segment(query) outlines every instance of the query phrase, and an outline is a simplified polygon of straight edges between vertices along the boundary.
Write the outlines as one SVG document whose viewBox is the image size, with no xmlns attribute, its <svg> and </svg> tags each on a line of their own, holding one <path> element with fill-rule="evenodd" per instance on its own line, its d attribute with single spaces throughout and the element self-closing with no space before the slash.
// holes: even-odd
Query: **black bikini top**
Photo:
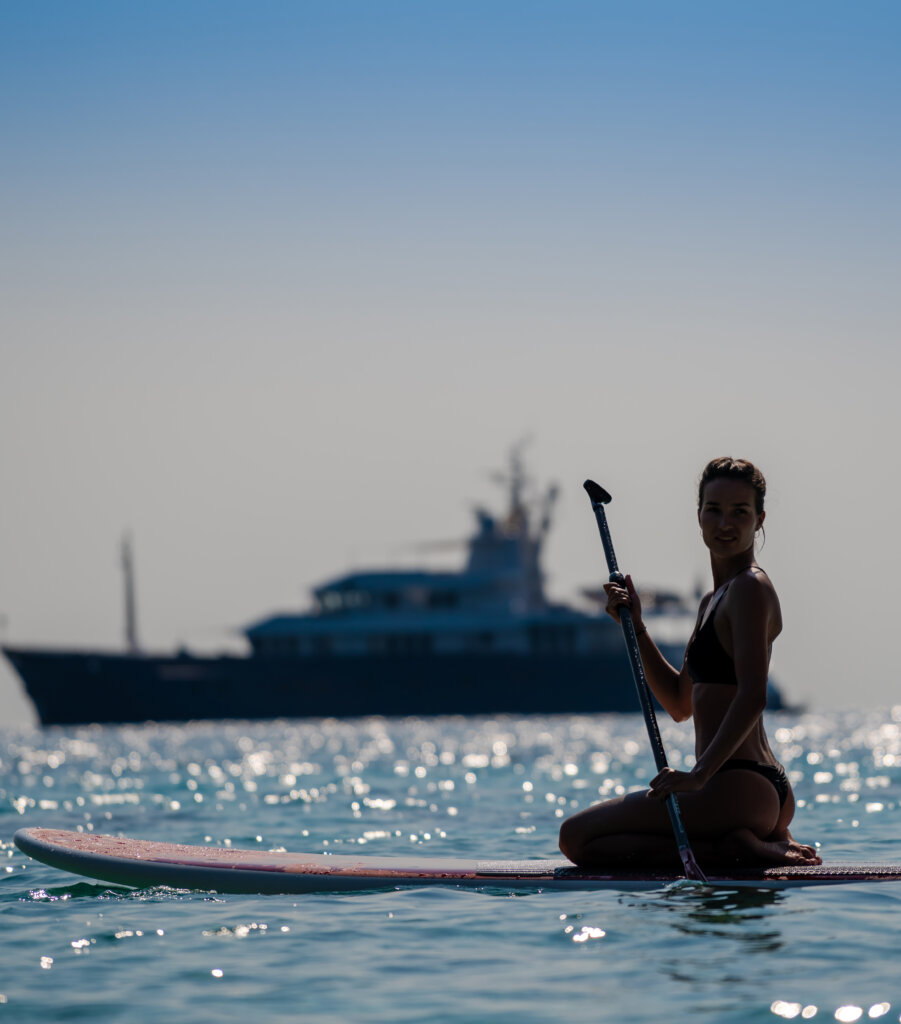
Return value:
<svg viewBox="0 0 901 1024">
<path fill-rule="evenodd" d="M 719 595 L 711 599 L 703 624 L 690 641 L 686 651 L 686 663 L 693 683 L 711 683 L 738 686 L 733 658 L 726 652 L 718 638 L 714 625 L 714 615 L 717 605 L 728 590 L 728 582 Z"/>
</svg>

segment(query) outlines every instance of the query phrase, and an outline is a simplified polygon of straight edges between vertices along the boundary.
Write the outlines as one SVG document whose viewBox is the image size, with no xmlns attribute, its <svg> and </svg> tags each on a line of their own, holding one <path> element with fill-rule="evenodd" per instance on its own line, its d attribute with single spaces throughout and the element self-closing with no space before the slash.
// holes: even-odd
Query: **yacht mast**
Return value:
<svg viewBox="0 0 901 1024">
<path fill-rule="evenodd" d="M 124 579 L 124 605 L 125 627 L 125 641 L 128 652 L 133 654 L 139 652 L 139 646 L 137 635 L 133 556 L 130 535 L 126 533 L 122 538 L 121 549 L 121 562 Z"/>
</svg>

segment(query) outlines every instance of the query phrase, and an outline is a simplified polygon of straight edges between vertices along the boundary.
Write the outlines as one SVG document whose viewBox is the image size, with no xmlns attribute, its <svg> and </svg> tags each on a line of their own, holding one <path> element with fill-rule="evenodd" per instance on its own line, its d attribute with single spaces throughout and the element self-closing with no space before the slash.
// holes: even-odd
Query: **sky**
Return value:
<svg viewBox="0 0 901 1024">
<path fill-rule="evenodd" d="M 124 643 L 119 539 L 130 531 L 135 553 L 140 640 L 150 649 L 235 647 L 241 627 L 272 611 L 305 608 L 310 586 L 349 569 L 423 563 L 411 544 L 468 536 L 474 504 L 502 505 L 503 493 L 491 478 L 520 438 L 535 481 L 562 488 L 544 562 L 551 596 L 568 602 L 607 575 L 582 480 L 593 476 L 615 496 L 608 513 L 620 563 L 640 582 L 690 590 L 709 571 L 695 519 L 696 479 L 707 460 L 726 453 L 756 461 L 768 478 L 766 542 L 759 559 L 776 584 L 785 616 L 772 667 L 788 698 L 816 709 L 891 705 L 901 569 L 895 512 L 901 505 L 898 465 L 901 280 L 901 6 L 892 2 L 468 0 L 177 0 L 4 0 L 0 15 L 0 640 L 110 648 Z M 8 724 L 33 720 L 8 664 L 0 664 L 0 713 Z"/>
</svg>

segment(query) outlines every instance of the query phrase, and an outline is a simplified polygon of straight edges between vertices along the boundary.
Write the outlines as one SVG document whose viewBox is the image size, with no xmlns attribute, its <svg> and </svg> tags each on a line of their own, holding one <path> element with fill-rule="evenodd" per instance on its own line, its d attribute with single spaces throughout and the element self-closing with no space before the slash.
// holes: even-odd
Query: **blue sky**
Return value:
<svg viewBox="0 0 901 1024">
<path fill-rule="evenodd" d="M 535 474 L 564 486 L 547 560 L 552 591 L 563 599 L 597 578 L 599 558 L 579 483 L 593 474 L 615 493 L 620 559 L 644 580 L 689 587 L 705 565 L 693 519 L 693 483 L 707 458 L 726 451 L 758 460 L 772 483 L 765 564 L 777 582 L 787 615 L 775 662 L 792 696 L 822 706 L 859 700 L 890 702 L 898 559 L 895 543 L 898 334 L 901 10 L 895 3 L 92 3 L 5 2 L 1 10 L 0 314 L 3 507 L 0 511 L 0 605 L 8 640 L 113 645 L 122 632 L 115 548 L 123 528 L 135 533 L 142 635 L 150 646 L 210 642 L 272 608 L 301 606 L 311 583 L 356 564 L 387 564 L 406 541 L 466 534 L 471 501 L 495 497 L 486 475 L 527 432 Z M 850 569 L 869 594 L 866 614 L 851 620 L 845 578 Z"/>
</svg>

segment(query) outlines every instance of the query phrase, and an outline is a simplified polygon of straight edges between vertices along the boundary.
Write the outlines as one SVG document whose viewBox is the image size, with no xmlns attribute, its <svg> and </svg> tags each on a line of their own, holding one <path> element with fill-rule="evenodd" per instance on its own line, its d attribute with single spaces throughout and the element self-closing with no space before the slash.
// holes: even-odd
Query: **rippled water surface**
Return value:
<svg viewBox="0 0 901 1024">
<path fill-rule="evenodd" d="M 773 892 L 703 888 L 685 882 L 645 893 L 460 890 L 442 887 L 340 895 L 220 896 L 161 888 L 133 891 L 92 883 L 31 861 L 11 845 L 15 829 L 28 826 L 59 827 L 203 844 L 319 851 L 515 858 L 554 856 L 561 817 L 603 796 L 645 784 L 654 769 L 639 716 L 242 723 L 5 731 L 0 749 L 0 1020 L 349 1021 L 517 1022 L 706 1020 L 720 1022 L 901 1019 L 901 882 Z M 772 715 L 768 729 L 799 796 L 796 836 L 820 843 L 825 861 L 901 862 L 901 706 L 878 713 Z M 690 752 L 691 732 L 673 724 L 663 729 L 671 764 L 678 766 Z"/>
</svg>

